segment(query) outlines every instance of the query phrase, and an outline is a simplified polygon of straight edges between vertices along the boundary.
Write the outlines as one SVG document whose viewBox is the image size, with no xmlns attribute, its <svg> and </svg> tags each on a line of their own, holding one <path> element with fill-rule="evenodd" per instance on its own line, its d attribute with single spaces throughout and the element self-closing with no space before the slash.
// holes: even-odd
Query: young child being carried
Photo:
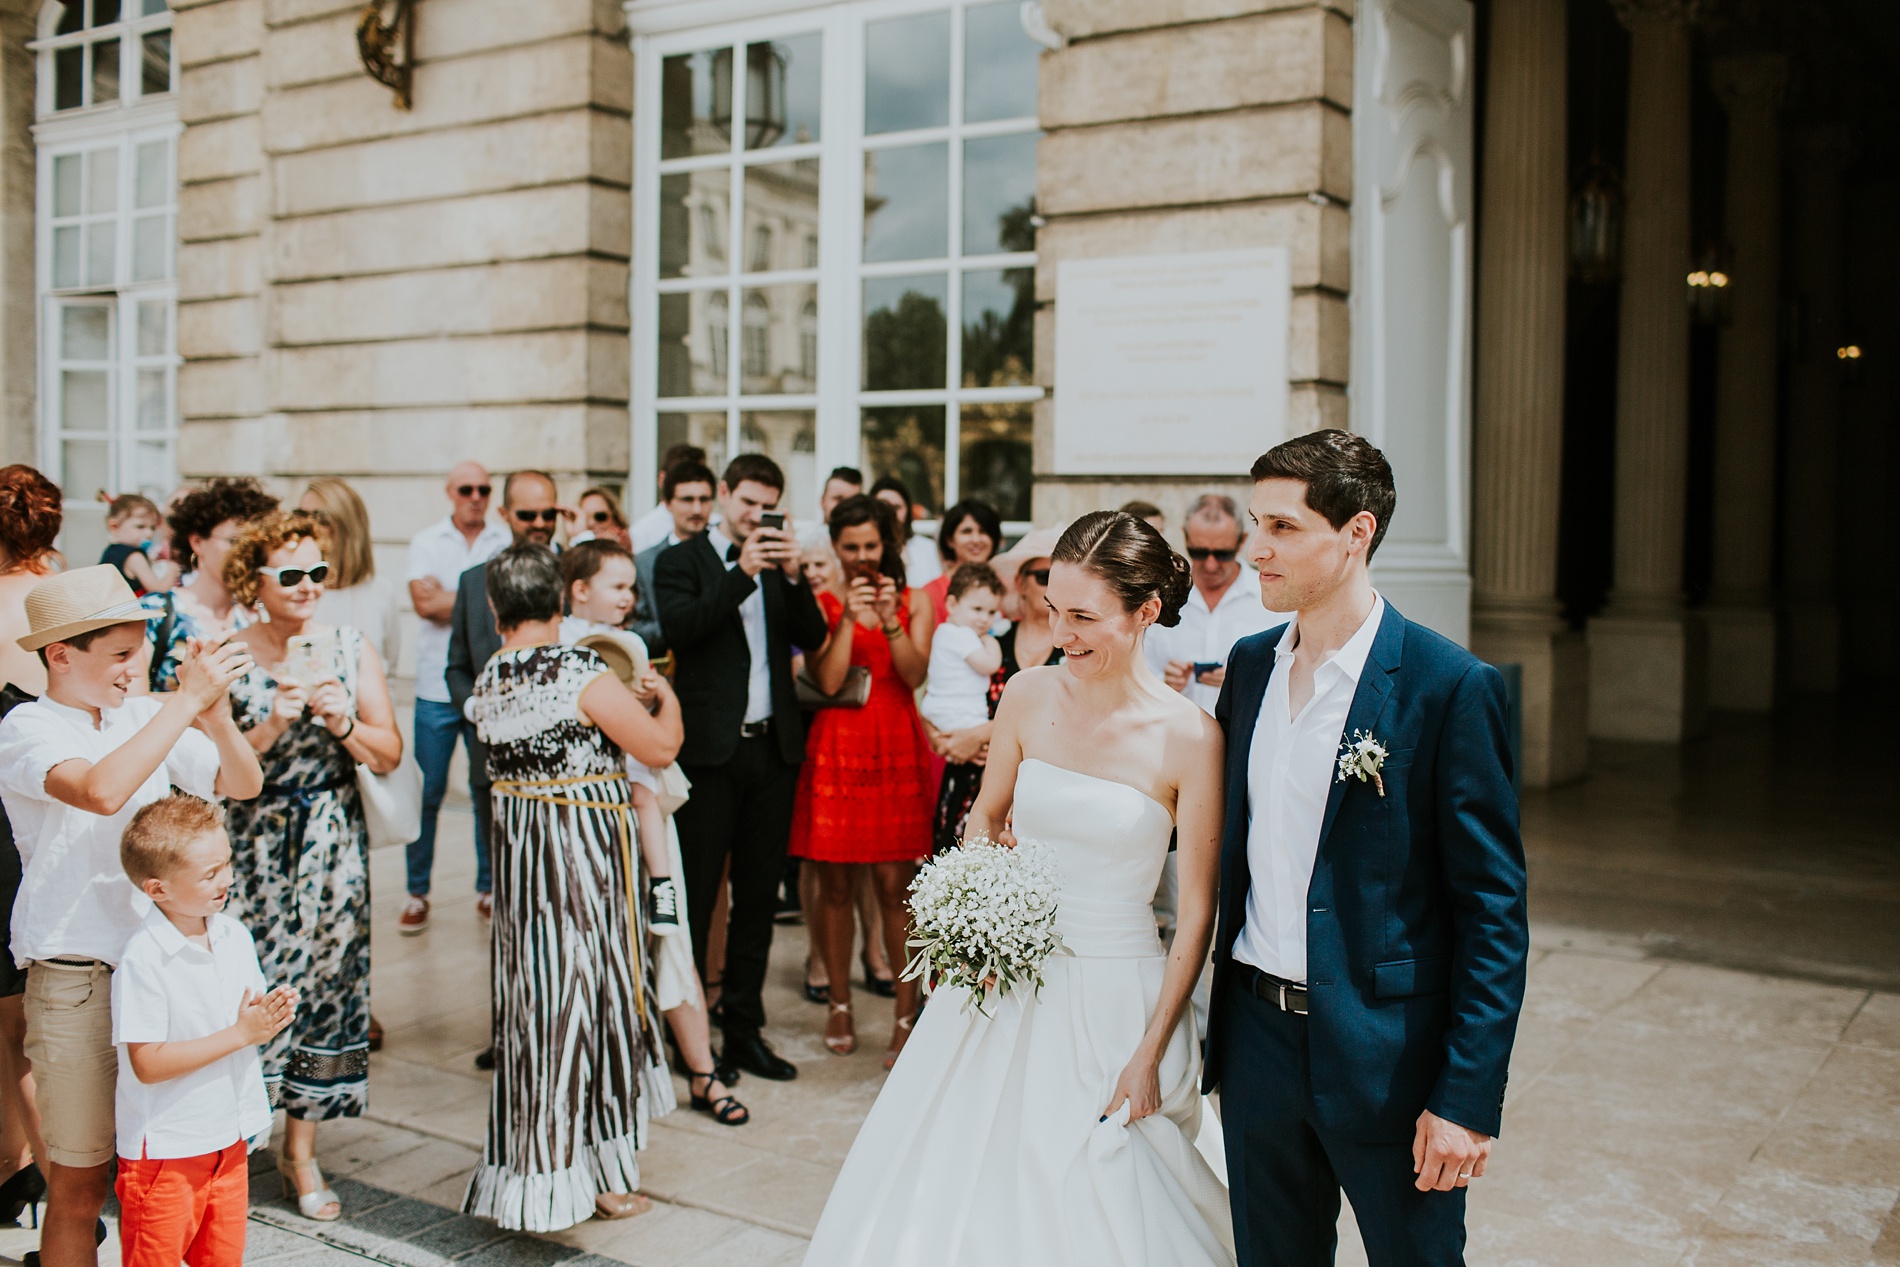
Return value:
<svg viewBox="0 0 1900 1267">
<path fill-rule="evenodd" d="M 622 633 L 636 600 L 637 570 L 633 554 L 611 539 L 596 537 L 566 549 L 561 560 L 569 613 L 561 624 L 562 642 L 571 644 L 592 634 L 607 632 Z M 643 864 L 649 877 L 648 916 L 652 933 L 668 937 L 679 931 L 680 892 L 674 883 L 663 810 L 659 798 L 662 788 L 659 774 L 629 756 L 626 763 Z M 635 695 L 650 703 L 652 686 L 632 683 Z M 658 676 L 650 667 L 646 673 Z"/>
<path fill-rule="evenodd" d="M 218 806 L 188 795 L 176 794 L 140 808 L 126 829 L 119 850 L 125 874 L 154 904 L 126 945 L 112 980 L 112 1026 L 119 1064 L 116 1098 L 120 1238 L 125 1267 L 242 1267 L 248 1204 L 248 1142 L 267 1137 L 273 1121 L 258 1050 L 293 1020 L 298 996 L 288 985 L 268 990 L 251 936 L 241 923 L 222 913 L 233 878 L 231 847 Z"/>
<path fill-rule="evenodd" d="M 109 543 L 98 562 L 116 567 L 140 595 L 172 589 L 177 579 L 177 568 L 168 559 L 155 562 L 149 557 L 150 542 L 163 521 L 158 507 L 146 497 L 136 494 L 122 494 L 113 498 L 101 490 L 98 497 L 107 504 L 106 524 Z"/>
<path fill-rule="evenodd" d="M 958 568 L 949 582 L 945 621 L 936 631 L 930 655 L 927 688 L 920 710 L 925 719 L 945 733 L 977 726 L 989 721 L 988 694 L 991 677 L 1002 664 L 1002 651 L 997 639 L 989 632 L 997 617 L 1004 594 L 1003 583 L 989 564 L 966 563 Z"/>
</svg>

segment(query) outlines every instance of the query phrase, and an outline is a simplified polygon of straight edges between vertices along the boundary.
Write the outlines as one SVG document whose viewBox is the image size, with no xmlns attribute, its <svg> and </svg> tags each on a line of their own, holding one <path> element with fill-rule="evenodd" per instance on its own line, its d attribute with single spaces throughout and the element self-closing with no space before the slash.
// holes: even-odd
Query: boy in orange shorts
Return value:
<svg viewBox="0 0 1900 1267">
<path fill-rule="evenodd" d="M 257 1049 L 292 1021 L 298 997 L 288 986 L 267 992 L 251 936 L 241 923 L 220 913 L 232 881 L 231 850 L 220 810 L 212 804 L 180 793 L 148 805 L 135 813 L 121 840 L 121 859 L 126 875 L 155 904 L 126 946 L 112 981 L 113 1038 L 119 1053 L 116 1107 L 122 1267 L 242 1267 L 248 1202 L 248 1142 L 269 1135 L 271 1114 Z"/>
</svg>

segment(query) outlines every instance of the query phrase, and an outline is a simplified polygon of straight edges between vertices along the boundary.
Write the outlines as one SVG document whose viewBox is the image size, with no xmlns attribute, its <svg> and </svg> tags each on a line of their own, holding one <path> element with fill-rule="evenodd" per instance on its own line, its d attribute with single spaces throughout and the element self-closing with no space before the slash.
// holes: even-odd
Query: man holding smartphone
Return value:
<svg viewBox="0 0 1900 1267">
<path fill-rule="evenodd" d="M 1246 534 L 1240 522 L 1238 505 L 1228 496 L 1211 492 L 1200 495 L 1191 507 L 1183 526 L 1194 586 L 1177 627 L 1151 627 L 1144 645 L 1151 667 L 1172 687 L 1212 714 L 1219 694 L 1230 649 L 1242 638 L 1286 622 L 1284 615 L 1267 611 L 1260 603 L 1257 586 L 1236 584 L 1244 571 L 1238 555 Z"/>
<path fill-rule="evenodd" d="M 693 796 L 676 814 L 695 957 L 704 976 L 708 933 L 722 873 L 730 860 L 730 907 L 718 1021 L 724 1033 L 722 1062 L 770 1079 L 791 1080 L 798 1070 L 777 1055 L 759 1034 L 765 1022 L 761 994 L 773 932 L 777 889 L 783 870 L 805 734 L 791 671 L 791 646 L 818 648 L 829 634 L 825 619 L 799 568 L 799 548 L 778 508 L 785 482 L 778 465 L 763 455 L 744 454 L 732 460 L 715 490 L 723 520 L 704 533 L 664 550 L 654 562 L 655 601 L 665 642 L 676 658 L 675 688 L 682 706 L 685 736 L 678 762 L 693 784 Z"/>
</svg>

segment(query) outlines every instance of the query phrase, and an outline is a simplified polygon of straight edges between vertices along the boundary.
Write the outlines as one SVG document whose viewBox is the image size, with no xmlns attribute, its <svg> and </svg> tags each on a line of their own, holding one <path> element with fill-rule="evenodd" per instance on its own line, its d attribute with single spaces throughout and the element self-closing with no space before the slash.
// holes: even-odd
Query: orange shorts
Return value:
<svg viewBox="0 0 1900 1267">
<path fill-rule="evenodd" d="M 248 1206 L 248 1148 L 241 1139 L 221 1151 L 189 1158 L 143 1159 L 120 1158 L 116 1186 L 121 1208 L 119 1232 L 123 1267 L 179 1267 L 181 1261 L 189 1267 L 242 1267 Z"/>
</svg>

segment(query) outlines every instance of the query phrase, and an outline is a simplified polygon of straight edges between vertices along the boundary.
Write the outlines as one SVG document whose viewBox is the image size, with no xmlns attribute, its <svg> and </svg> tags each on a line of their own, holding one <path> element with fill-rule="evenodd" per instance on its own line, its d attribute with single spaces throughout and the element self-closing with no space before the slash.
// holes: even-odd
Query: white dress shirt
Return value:
<svg viewBox="0 0 1900 1267">
<path fill-rule="evenodd" d="M 747 707 L 743 721 L 747 724 L 768 720 L 772 714 L 770 674 L 762 586 L 755 577 L 755 588 L 737 608 L 743 624 L 750 657 Z M 736 557 L 728 558 L 729 551 L 738 547 L 719 526 L 708 529 L 708 540 L 728 570 L 737 566 Z"/>
<path fill-rule="evenodd" d="M 1176 627 L 1152 626 L 1147 632 L 1144 648 L 1149 665 L 1158 676 L 1163 675 L 1168 661 L 1226 664 L 1233 646 L 1242 638 L 1262 632 L 1290 619 L 1286 614 L 1272 612 L 1262 606 L 1257 574 L 1243 565 L 1239 576 L 1222 594 L 1211 610 L 1199 586 L 1193 586 Z M 1212 715 L 1221 688 L 1192 679 L 1182 694 Z"/>
<path fill-rule="evenodd" d="M 203 799 L 215 801 L 219 759 L 215 743 L 200 730 L 186 729 L 165 760 L 113 816 L 102 816 L 53 799 L 44 786 L 49 771 L 68 760 L 82 759 L 95 764 L 127 741 L 159 712 L 166 697 L 131 696 L 119 708 L 103 710 L 96 730 L 89 713 L 45 698 L 15 707 L 0 724 L 0 792 L 23 860 L 24 874 L 12 915 L 11 951 L 17 964 L 56 957 L 77 957 L 117 963 L 128 938 L 139 928 L 147 901 L 125 876 L 120 859 L 120 838 L 137 809 L 168 796 L 173 785 Z"/>
<path fill-rule="evenodd" d="M 409 546 L 408 581 L 433 577 L 453 596 L 463 570 L 484 563 L 512 544 L 513 534 L 507 526 L 491 517 L 471 544 L 449 516 L 414 535 Z M 444 703 L 451 702 L 445 675 L 451 633 L 449 621 L 419 620 L 415 672 L 415 694 L 418 699 Z"/>
<path fill-rule="evenodd" d="M 1344 729 L 1360 677 L 1387 605 L 1377 594 L 1371 612 L 1352 638 L 1314 672 L 1313 694 L 1297 717 L 1291 717 L 1289 685 L 1299 630 L 1295 619 L 1276 646 L 1276 659 L 1252 738 L 1248 764 L 1249 820 L 1247 846 L 1250 881 L 1243 923 L 1233 949 L 1234 958 L 1288 981 L 1305 982 L 1307 973 L 1307 906 L 1310 883 Z"/>
<path fill-rule="evenodd" d="M 239 921 L 219 913 L 208 917 L 208 949 L 193 943 L 155 906 L 150 905 L 140 928 L 130 937 L 112 981 L 112 1039 L 119 1052 L 115 1106 L 118 1155 L 127 1158 L 187 1158 L 205 1155 L 268 1132 L 273 1121 L 257 1046 L 244 1047 L 185 1075 L 149 1084 L 138 1081 L 124 1045 L 136 1042 L 178 1042 L 208 1037 L 235 1024 L 244 995 L 268 990 L 250 934 Z"/>
<path fill-rule="evenodd" d="M 675 526 L 673 516 L 666 503 L 662 502 L 634 521 L 630 526 L 631 552 L 638 554 L 667 539 L 672 533 Z"/>
</svg>

